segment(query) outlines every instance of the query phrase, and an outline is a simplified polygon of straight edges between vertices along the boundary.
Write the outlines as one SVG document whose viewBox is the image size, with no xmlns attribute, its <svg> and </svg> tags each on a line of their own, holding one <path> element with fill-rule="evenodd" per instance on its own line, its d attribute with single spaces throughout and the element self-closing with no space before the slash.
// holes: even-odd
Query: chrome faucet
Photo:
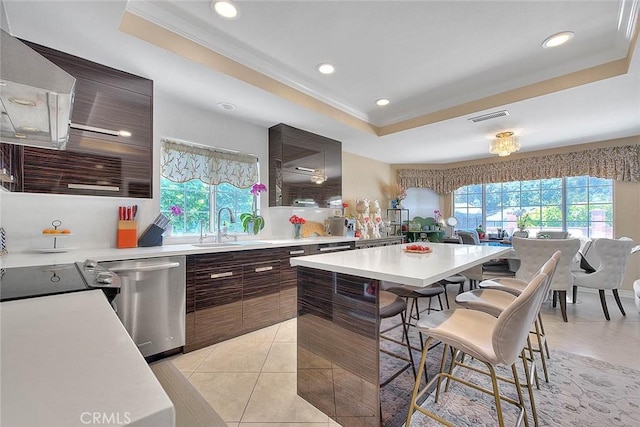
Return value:
<svg viewBox="0 0 640 427">
<path fill-rule="evenodd" d="M 235 223 L 235 217 L 233 213 L 229 207 L 224 207 L 218 210 L 217 219 L 217 238 L 216 242 L 220 244 L 222 236 L 221 227 L 221 214 L 223 210 L 227 210 L 229 214 L 230 220 L 231 223 Z"/>
<path fill-rule="evenodd" d="M 203 232 L 204 225 L 205 221 L 203 219 L 200 223 L 200 232 L 199 243 L 202 244 L 204 240 L 207 236 L 207 234 Z"/>
</svg>

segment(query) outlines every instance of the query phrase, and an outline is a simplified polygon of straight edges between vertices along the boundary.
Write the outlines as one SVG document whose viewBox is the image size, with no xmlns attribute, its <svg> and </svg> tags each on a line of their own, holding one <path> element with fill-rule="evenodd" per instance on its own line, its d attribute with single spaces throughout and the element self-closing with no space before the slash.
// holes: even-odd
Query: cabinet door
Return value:
<svg viewBox="0 0 640 427">
<path fill-rule="evenodd" d="M 23 154 L 22 156 L 23 148 L 24 147 L 13 144 L 3 143 L 0 146 L 0 183 L 2 187 L 9 191 L 22 191 L 22 173 L 23 169 L 22 164 Z"/>
<path fill-rule="evenodd" d="M 256 329 L 276 323 L 280 320 L 279 310 L 280 276 L 280 258 L 269 261 L 250 264 L 243 267 L 242 323 L 245 330 L 247 331 Z"/>
<path fill-rule="evenodd" d="M 290 258 L 310 254 L 310 246 L 305 246 L 294 246 L 285 248 L 285 253 L 281 262 L 280 300 L 279 304 L 281 320 L 284 320 L 296 317 L 297 313 L 297 268 L 290 265 Z"/>
<path fill-rule="evenodd" d="M 27 43 L 34 49 L 76 78 L 75 98 L 71 118 L 72 124 L 86 127 L 82 129 L 71 128 L 66 151 L 59 152 L 45 149 L 31 148 L 24 153 L 24 182 L 23 191 L 27 192 L 152 198 L 153 118 L 153 81 L 42 46 Z M 131 136 L 119 136 L 117 131 L 129 131 Z"/>
<path fill-rule="evenodd" d="M 215 256 L 204 257 L 198 261 L 196 272 L 195 307 L 195 339 L 198 346 L 202 347 L 234 337 L 241 333 L 242 325 L 242 290 L 243 274 L 241 266 L 235 266 L 210 268 L 211 263 L 215 263 Z"/>
</svg>

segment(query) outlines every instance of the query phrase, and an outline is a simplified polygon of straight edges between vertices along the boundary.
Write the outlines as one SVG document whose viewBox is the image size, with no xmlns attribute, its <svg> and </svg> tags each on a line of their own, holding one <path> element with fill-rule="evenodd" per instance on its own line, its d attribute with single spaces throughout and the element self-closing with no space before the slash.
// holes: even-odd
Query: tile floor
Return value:
<svg viewBox="0 0 640 427">
<path fill-rule="evenodd" d="M 336 425 L 336 423 L 296 394 L 296 320 L 294 319 L 243 336 L 193 352 L 175 357 L 171 360 L 227 423 L 231 427 L 287 426 L 291 427 L 302 426 L 306 427 Z M 577 304 L 568 304 L 569 323 L 562 322 L 559 309 L 552 309 L 550 302 L 543 305 L 543 315 L 552 351 L 556 349 L 588 356 L 615 364 L 640 369 L 637 353 L 640 346 L 640 316 L 631 298 L 622 298 L 627 316 L 622 318 L 612 296 L 607 297 L 612 321 L 607 322 L 603 316 L 597 294 L 581 292 Z"/>
</svg>

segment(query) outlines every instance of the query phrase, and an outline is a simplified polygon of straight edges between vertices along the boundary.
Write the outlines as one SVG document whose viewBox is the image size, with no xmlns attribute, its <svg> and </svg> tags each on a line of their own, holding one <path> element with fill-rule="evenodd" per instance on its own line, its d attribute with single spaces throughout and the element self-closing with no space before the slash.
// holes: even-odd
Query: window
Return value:
<svg viewBox="0 0 640 427">
<path fill-rule="evenodd" d="M 161 213 L 171 219 L 173 233 L 199 233 L 201 222 L 204 222 L 204 231 L 217 230 L 217 211 L 224 207 L 228 207 L 233 211 L 236 218 L 236 223 L 230 223 L 228 213 L 224 212 L 221 217 L 223 224 L 226 220 L 229 232 L 243 232 L 239 219 L 239 214 L 252 211 L 253 198 L 248 189 L 239 188 L 227 183 L 216 185 L 207 184 L 199 180 L 192 180 L 182 183 L 173 182 L 162 176 L 160 186 L 161 197 L 160 206 Z M 178 216 L 172 215 L 171 206 L 179 206 L 183 213 Z"/>
<path fill-rule="evenodd" d="M 204 231 L 217 230 L 217 213 L 227 206 L 234 214 L 237 222 L 231 223 L 227 212 L 223 212 L 221 216 L 222 226 L 227 226 L 230 232 L 243 232 L 239 218 L 240 214 L 253 211 L 253 196 L 250 192 L 251 186 L 257 182 L 259 174 L 257 157 L 253 155 L 163 139 L 162 145 L 160 192 L 160 212 L 171 219 L 173 232 L 180 234 L 199 234 L 202 223 Z M 177 216 L 172 207 L 178 207 L 180 212 Z"/>
<path fill-rule="evenodd" d="M 454 215 L 458 220 L 458 229 L 474 229 L 481 225 L 490 233 L 496 233 L 500 230 L 506 230 L 510 236 L 516 228 L 518 217 L 524 213 L 528 215 L 527 229 L 532 237 L 540 230 L 566 230 L 574 237 L 613 237 L 613 180 L 585 176 L 575 177 L 558 178 L 479 185 L 471 185 L 460 188 L 454 192 Z"/>
</svg>

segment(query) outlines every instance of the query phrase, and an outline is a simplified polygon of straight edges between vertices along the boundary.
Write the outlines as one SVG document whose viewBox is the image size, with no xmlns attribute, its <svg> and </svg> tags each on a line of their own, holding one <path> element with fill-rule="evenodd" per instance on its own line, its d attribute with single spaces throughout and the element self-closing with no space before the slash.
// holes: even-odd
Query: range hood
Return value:
<svg viewBox="0 0 640 427">
<path fill-rule="evenodd" d="M 17 39 L 0 29 L 0 142 L 61 150 L 65 149 L 69 134 L 69 129 L 76 79 L 72 76 Z"/>
</svg>

